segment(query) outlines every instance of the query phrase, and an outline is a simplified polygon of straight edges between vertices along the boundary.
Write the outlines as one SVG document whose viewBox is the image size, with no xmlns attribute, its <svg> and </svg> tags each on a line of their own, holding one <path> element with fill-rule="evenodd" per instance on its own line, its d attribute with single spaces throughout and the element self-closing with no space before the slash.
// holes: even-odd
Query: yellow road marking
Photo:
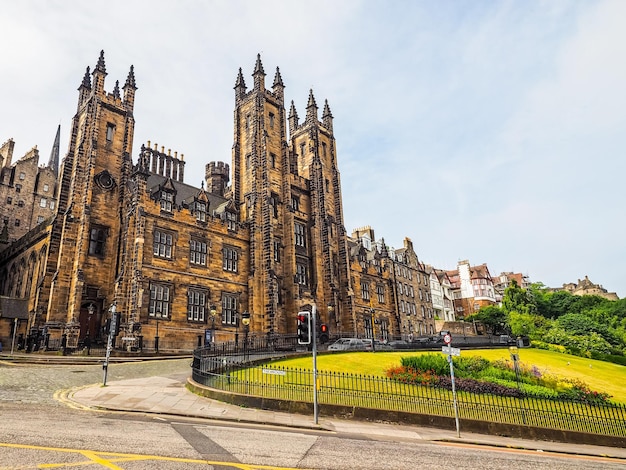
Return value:
<svg viewBox="0 0 626 470">
<path fill-rule="evenodd" d="M 58 401 L 71 408 L 80 410 L 84 410 L 99 411 L 87 406 L 86 406 L 74 401 L 70 397 L 70 395 L 82 389 L 96 386 L 99 384 L 92 384 L 66 389 L 58 390 L 54 392 L 53 397 L 57 401 Z"/>
<path fill-rule="evenodd" d="M 129 461 L 147 461 L 151 460 L 198 464 L 230 467 L 242 470 L 297 470 L 294 468 L 247 464 L 236 462 L 211 461 L 200 459 L 169 457 L 155 455 L 122 453 L 76 449 L 60 448 L 22 444 L 0 443 L 0 447 L 67 453 L 83 455 L 90 460 L 70 463 L 65 462 L 56 464 L 55 463 L 39 464 L 36 468 L 48 468 L 75 467 L 91 465 L 96 463 L 108 468 L 116 470 L 123 470 L 122 468 L 114 464 Z"/>
</svg>

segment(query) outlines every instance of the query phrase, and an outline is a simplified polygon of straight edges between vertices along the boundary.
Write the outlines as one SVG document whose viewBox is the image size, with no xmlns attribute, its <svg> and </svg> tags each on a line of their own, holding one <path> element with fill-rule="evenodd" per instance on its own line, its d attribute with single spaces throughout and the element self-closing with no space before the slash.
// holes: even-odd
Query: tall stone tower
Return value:
<svg viewBox="0 0 626 470">
<path fill-rule="evenodd" d="M 322 122 L 318 121 L 315 100 L 311 91 L 305 122 L 300 125 L 293 105 L 287 122 L 284 100 L 284 83 L 277 67 L 271 91 L 265 88 L 265 74 L 261 60 L 258 55 L 253 74 L 253 88 L 248 91 L 240 68 L 235 86 L 234 140 L 232 161 L 233 173 L 233 198 L 240 212 L 240 219 L 250 226 L 250 272 L 248 284 L 249 306 L 253 331 L 292 333 L 296 327 L 295 316 L 298 310 L 316 303 L 321 321 L 330 323 L 332 328 L 341 328 L 341 302 L 346 298 L 340 287 L 348 281 L 340 186 L 330 109 L 326 103 Z M 287 123 L 291 135 L 287 137 Z M 330 318 L 328 305 L 333 313 Z"/>
<path fill-rule="evenodd" d="M 96 336 L 107 308 L 114 300 L 116 282 L 123 268 L 120 264 L 119 241 L 123 218 L 123 189 L 130 171 L 134 123 L 133 111 L 136 88 L 132 65 L 121 94 L 118 81 L 110 94 L 104 91 L 106 68 L 103 50 L 91 75 L 88 67 L 79 89 L 77 112 L 73 119 L 69 149 L 61 167 L 58 212 L 52 232 L 49 261 L 44 289 L 49 289 L 49 302 L 47 308 L 47 321 L 78 322 L 80 326 L 80 337 Z"/>
</svg>

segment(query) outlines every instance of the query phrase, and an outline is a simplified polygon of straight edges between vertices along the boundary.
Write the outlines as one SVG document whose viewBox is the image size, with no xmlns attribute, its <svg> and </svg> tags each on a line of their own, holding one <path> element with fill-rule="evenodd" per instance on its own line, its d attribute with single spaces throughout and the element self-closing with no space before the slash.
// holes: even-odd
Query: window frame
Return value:
<svg viewBox="0 0 626 470">
<path fill-rule="evenodd" d="M 227 229 L 231 231 L 236 231 L 237 227 L 237 214 L 234 212 L 229 211 L 225 211 L 224 213 L 227 224 Z"/>
<path fill-rule="evenodd" d="M 296 262 L 296 268 L 295 281 L 297 285 L 304 286 L 308 286 L 308 264 L 305 260 L 298 259 Z"/>
<path fill-rule="evenodd" d="M 170 319 L 171 303 L 172 296 L 170 284 L 155 282 L 151 282 L 150 285 L 148 316 L 152 318 L 165 319 Z"/>
<path fill-rule="evenodd" d="M 303 222 L 296 221 L 294 224 L 294 242 L 296 247 L 305 248 L 307 247 L 306 238 L 306 226 Z"/>
<path fill-rule="evenodd" d="M 153 256 L 163 259 L 173 259 L 174 233 L 158 228 L 153 229 Z"/>
<path fill-rule="evenodd" d="M 206 202 L 202 201 L 196 200 L 194 204 L 194 210 L 196 221 L 201 222 L 206 222 L 207 220 L 207 214 L 208 206 Z"/>
<path fill-rule="evenodd" d="M 230 246 L 224 246 L 222 250 L 223 258 L 223 270 L 229 272 L 238 273 L 239 250 L 234 247 Z"/>
<path fill-rule="evenodd" d="M 237 294 L 227 293 L 222 293 L 222 312 L 221 321 L 223 325 L 238 326 L 238 320 L 239 316 L 238 313 L 239 299 Z"/>
<path fill-rule="evenodd" d="M 161 211 L 169 213 L 173 213 L 174 201 L 174 194 L 172 191 L 161 189 L 159 198 Z"/>
<path fill-rule="evenodd" d="M 187 319 L 189 322 L 200 323 L 206 323 L 207 319 L 207 308 L 209 296 L 209 290 L 197 287 L 189 287 L 187 299 Z"/>
<path fill-rule="evenodd" d="M 106 243 L 108 236 L 108 228 L 106 227 L 94 225 L 90 229 L 89 233 L 89 237 L 88 254 L 92 256 L 103 257 L 106 255 Z"/>
<path fill-rule="evenodd" d="M 206 266 L 207 264 L 208 245 L 205 241 L 198 239 L 192 237 L 189 244 L 190 250 L 189 258 L 190 264 L 198 266 Z"/>
<path fill-rule="evenodd" d="M 370 301 L 370 294 L 369 290 L 370 286 L 370 282 L 366 280 L 361 279 L 360 283 L 361 287 L 361 296 L 362 300 Z"/>
</svg>

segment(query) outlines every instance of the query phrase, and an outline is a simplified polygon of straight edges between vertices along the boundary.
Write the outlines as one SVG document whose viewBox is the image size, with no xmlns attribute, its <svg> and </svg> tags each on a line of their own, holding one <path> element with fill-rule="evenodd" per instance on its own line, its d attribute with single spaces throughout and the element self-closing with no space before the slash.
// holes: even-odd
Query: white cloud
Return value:
<svg viewBox="0 0 626 470">
<path fill-rule="evenodd" d="M 283 1 L 182 1 L 177 3 L 128 1 L 91 2 L 22 0 L 3 4 L 3 37 L 11 39 L 0 51 L 3 72 L 0 77 L 1 141 L 14 136 L 18 155 L 37 143 L 45 159 L 60 119 L 63 126 L 62 146 L 67 144 L 71 119 L 85 67 L 95 65 L 100 49 L 104 49 L 108 74 L 106 88 L 111 91 L 116 79 L 123 83 L 133 63 L 137 80 L 135 153 L 147 139 L 186 155 L 188 183 L 198 184 L 208 160 L 229 160 L 232 141 L 233 85 L 240 66 L 250 87 L 256 53 L 261 53 L 269 84 L 280 65 L 288 100 L 293 99 L 301 116 L 311 87 L 320 106 L 327 97 L 334 115 L 347 230 L 369 224 L 390 244 L 400 246 L 405 235 L 412 238 L 421 259 L 451 269 L 459 258 L 489 265 L 492 271 L 510 270 L 527 272 L 533 278 L 555 286 L 587 275 L 613 290 L 624 289 L 620 264 L 625 228 L 619 217 L 625 189 L 619 180 L 624 171 L 625 92 L 626 66 L 623 61 L 626 38 L 621 23 L 626 7 L 621 1 L 507 2 L 386 2 L 381 0 L 297 2 Z"/>
</svg>

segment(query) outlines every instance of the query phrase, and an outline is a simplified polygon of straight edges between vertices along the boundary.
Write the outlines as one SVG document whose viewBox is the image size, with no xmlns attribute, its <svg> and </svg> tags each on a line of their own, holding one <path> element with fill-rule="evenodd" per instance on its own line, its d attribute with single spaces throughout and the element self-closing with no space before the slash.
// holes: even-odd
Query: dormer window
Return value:
<svg viewBox="0 0 626 470">
<path fill-rule="evenodd" d="M 201 201 L 196 201 L 195 204 L 195 212 L 196 220 L 200 222 L 206 222 L 207 212 L 207 205 L 205 202 Z"/>
<path fill-rule="evenodd" d="M 228 230 L 235 231 L 237 227 L 237 217 L 236 213 L 227 211 L 226 210 L 225 214 L 227 225 Z"/>
<path fill-rule="evenodd" d="M 164 211 L 168 212 L 172 212 L 173 206 L 173 193 L 169 192 L 170 191 L 161 190 L 160 195 L 160 200 L 161 210 Z"/>
</svg>

